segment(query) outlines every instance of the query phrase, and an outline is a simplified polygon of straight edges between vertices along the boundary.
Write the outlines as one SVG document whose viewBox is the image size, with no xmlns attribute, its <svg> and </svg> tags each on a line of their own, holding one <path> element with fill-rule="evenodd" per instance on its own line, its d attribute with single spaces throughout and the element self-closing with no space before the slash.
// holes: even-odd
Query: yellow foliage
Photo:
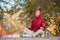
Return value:
<svg viewBox="0 0 60 40">
<path fill-rule="evenodd" d="M 57 26 L 56 25 L 52 25 L 51 27 L 50 25 L 49 32 L 50 32 L 54 35 L 56 35 L 55 29 L 57 29 Z"/>
<path fill-rule="evenodd" d="M 24 21 L 21 27 L 20 25 L 17 21 L 16 19 L 12 19 L 10 22 L 13 27 L 14 28 L 12 28 L 8 31 L 11 33 L 12 32 L 21 33 L 24 29 L 26 25 L 26 23 Z M 17 31 L 16 29 L 17 26 Z M 15 30 L 16 30 L 16 31 L 15 32 Z"/>
<path fill-rule="evenodd" d="M 12 29 L 9 29 L 9 33 L 12 33 L 10 34 L 14 33 L 14 28 L 10 28 Z"/>
</svg>

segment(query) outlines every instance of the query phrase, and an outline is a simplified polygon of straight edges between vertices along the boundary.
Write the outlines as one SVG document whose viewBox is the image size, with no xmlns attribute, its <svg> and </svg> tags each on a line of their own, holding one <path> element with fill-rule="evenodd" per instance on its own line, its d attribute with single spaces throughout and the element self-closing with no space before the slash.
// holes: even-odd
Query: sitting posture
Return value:
<svg viewBox="0 0 60 40">
<path fill-rule="evenodd" d="M 35 16 L 36 16 L 32 21 L 31 26 L 29 28 L 25 28 L 24 31 L 25 33 L 34 37 L 35 37 L 40 34 L 42 34 L 43 37 L 44 32 L 46 27 L 45 26 L 45 22 L 42 16 L 42 11 L 40 10 L 36 10 Z"/>
</svg>

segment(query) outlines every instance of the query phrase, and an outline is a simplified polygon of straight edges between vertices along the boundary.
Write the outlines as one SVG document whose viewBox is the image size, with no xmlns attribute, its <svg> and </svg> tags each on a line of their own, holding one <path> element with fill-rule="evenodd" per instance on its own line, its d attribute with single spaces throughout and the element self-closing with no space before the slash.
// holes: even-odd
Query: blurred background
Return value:
<svg viewBox="0 0 60 40">
<path fill-rule="evenodd" d="M 35 16 L 35 11 L 37 7 L 40 7 L 41 8 L 43 13 L 43 17 L 45 20 L 46 24 L 46 28 L 48 28 L 48 30 L 50 33 L 48 34 L 52 34 L 54 36 L 60 36 L 60 0 L 0 0 L 0 27 L 1 29 L 6 30 L 7 34 L 19 33 L 19 34 L 23 32 L 22 30 L 24 30 L 21 28 L 28 27 L 30 25 L 32 20 Z"/>
</svg>

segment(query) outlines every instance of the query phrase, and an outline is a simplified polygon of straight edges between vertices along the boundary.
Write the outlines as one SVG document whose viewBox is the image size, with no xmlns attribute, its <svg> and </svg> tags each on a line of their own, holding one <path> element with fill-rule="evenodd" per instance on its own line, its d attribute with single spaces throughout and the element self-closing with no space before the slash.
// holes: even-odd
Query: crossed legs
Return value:
<svg viewBox="0 0 60 40">
<path fill-rule="evenodd" d="M 32 37 L 36 37 L 37 35 L 41 34 L 42 37 L 44 37 L 44 31 L 41 29 L 36 32 L 32 31 L 27 28 L 25 28 L 24 31 L 25 33 L 32 36 Z"/>
</svg>

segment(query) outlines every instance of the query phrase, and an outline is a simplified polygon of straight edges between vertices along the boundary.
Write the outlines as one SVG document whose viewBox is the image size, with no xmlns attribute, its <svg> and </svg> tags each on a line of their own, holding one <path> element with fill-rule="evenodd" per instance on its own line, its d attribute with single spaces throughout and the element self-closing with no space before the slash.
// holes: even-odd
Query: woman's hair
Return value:
<svg viewBox="0 0 60 40">
<path fill-rule="evenodd" d="M 36 11 L 37 10 L 41 11 L 42 9 L 40 7 L 37 7 Z"/>
</svg>

